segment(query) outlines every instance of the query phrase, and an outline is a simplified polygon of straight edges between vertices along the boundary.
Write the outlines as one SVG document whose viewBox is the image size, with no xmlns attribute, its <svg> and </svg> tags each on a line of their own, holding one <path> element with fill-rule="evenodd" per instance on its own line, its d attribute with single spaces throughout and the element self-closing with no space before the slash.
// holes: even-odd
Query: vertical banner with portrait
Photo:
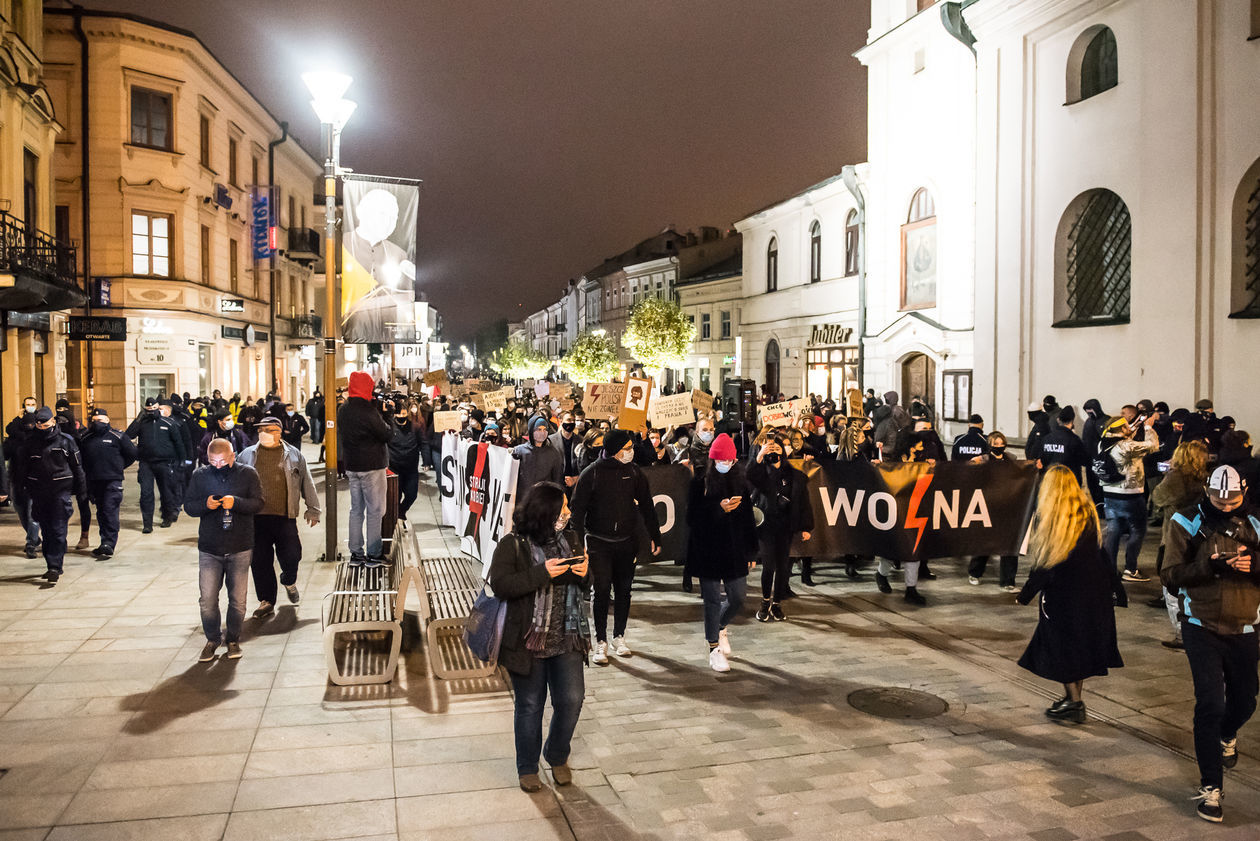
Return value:
<svg viewBox="0 0 1260 841">
<path fill-rule="evenodd" d="M 344 342 L 353 344 L 415 342 L 415 261 L 419 195 L 417 184 L 350 174 L 344 178 L 343 201 L 341 328 Z"/>
</svg>

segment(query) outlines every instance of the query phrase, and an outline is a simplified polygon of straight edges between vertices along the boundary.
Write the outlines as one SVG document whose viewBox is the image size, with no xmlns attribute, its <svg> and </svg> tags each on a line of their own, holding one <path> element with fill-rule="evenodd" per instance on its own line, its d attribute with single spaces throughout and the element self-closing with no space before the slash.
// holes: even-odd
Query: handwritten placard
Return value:
<svg viewBox="0 0 1260 841">
<path fill-rule="evenodd" d="M 586 396 L 584 400 L 584 407 L 588 416 L 602 418 L 616 415 L 619 410 L 625 389 L 625 383 L 591 383 L 586 386 Z"/>
<path fill-rule="evenodd" d="M 453 431 L 458 432 L 462 429 L 461 414 L 459 411 L 437 411 L 433 413 L 434 430 L 440 433 L 448 431 Z"/>
<path fill-rule="evenodd" d="M 808 411 L 808 401 L 804 398 L 766 405 L 758 408 L 758 418 L 760 426 L 782 427 L 791 426 L 796 422 L 803 412 Z"/>
<path fill-rule="evenodd" d="M 695 411 L 692 406 L 693 394 L 682 393 L 668 396 L 653 396 L 650 401 L 649 418 L 652 427 L 661 429 L 689 424 L 695 422 Z"/>
<path fill-rule="evenodd" d="M 709 412 L 713 410 L 714 399 L 708 393 L 698 389 L 694 389 L 690 395 L 690 404 L 693 409 L 703 412 Z"/>
</svg>

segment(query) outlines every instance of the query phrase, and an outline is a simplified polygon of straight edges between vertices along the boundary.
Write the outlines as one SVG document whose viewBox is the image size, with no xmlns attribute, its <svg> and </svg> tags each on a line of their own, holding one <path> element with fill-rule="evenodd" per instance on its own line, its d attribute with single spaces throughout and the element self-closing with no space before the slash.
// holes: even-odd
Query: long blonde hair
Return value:
<svg viewBox="0 0 1260 841">
<path fill-rule="evenodd" d="M 1101 544 L 1101 533 L 1097 511 L 1091 498 L 1082 488 L 1073 472 L 1063 465 L 1052 465 L 1042 477 L 1030 539 L 1030 553 L 1033 569 L 1042 567 L 1050 568 L 1065 560 L 1085 533 L 1092 529 L 1093 538 Z"/>
<path fill-rule="evenodd" d="M 1191 485 L 1202 484 L 1206 482 L 1209 472 L 1208 468 L 1209 452 L 1205 443 L 1200 440 L 1191 440 L 1179 444 L 1172 455 L 1170 469 L 1183 475 Z"/>
</svg>

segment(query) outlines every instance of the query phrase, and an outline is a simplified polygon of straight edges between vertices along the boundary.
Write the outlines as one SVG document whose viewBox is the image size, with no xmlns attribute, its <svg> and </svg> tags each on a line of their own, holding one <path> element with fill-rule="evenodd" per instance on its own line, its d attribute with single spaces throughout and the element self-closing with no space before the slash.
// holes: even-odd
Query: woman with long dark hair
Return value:
<svg viewBox="0 0 1260 841">
<path fill-rule="evenodd" d="M 686 566 L 687 573 L 699 579 L 704 608 L 704 627 L 711 669 L 718 672 L 729 671 L 730 642 L 726 627 L 738 614 L 744 602 L 747 586 L 746 578 L 755 564 L 756 536 L 751 498 L 752 488 L 745 476 L 742 464 L 738 463 L 735 445 L 728 434 L 719 434 L 710 447 L 707 470 L 692 480 L 687 515 L 689 538 Z"/>
<path fill-rule="evenodd" d="M 789 553 L 793 536 L 799 532 L 807 542 L 813 527 L 812 511 L 807 495 L 806 476 L 789 464 L 785 452 L 790 444 L 789 432 L 782 432 L 767 437 L 748 470 L 748 478 L 755 489 L 757 506 L 764 513 L 764 520 L 758 531 L 760 557 L 762 564 L 762 604 L 756 615 L 758 622 L 781 621 L 786 618 L 779 603 L 787 596 L 791 561 Z"/>
<path fill-rule="evenodd" d="M 573 735 L 584 700 L 584 667 L 592 644 L 583 595 L 589 563 L 569 525 L 569 511 L 564 491 L 555 483 L 541 482 L 529 489 L 514 510 L 512 531 L 499 540 L 492 558 L 488 581 L 496 596 L 508 603 L 498 660 L 509 672 L 513 685 L 516 762 L 520 787 L 530 793 L 543 788 L 538 772 L 540 756 L 547 761 L 557 786 L 569 785 L 573 778 L 567 764 Z M 543 743 L 542 718 L 549 691 L 553 710 L 547 741 Z"/>
<path fill-rule="evenodd" d="M 1048 718 L 1082 724 L 1086 719 L 1086 708 L 1082 698 L 1083 681 L 1089 677 L 1106 675 L 1109 669 L 1124 666 L 1117 645 L 1114 605 L 1128 606 L 1113 563 L 1102 547 L 1098 515 L 1092 500 L 1068 467 L 1053 464 L 1042 477 L 1029 544 L 1032 565 L 1026 582 L 1016 601 L 1025 605 L 1040 593 L 1038 625 L 1018 665 L 1043 678 L 1064 684 L 1065 696 L 1045 711 Z"/>
</svg>

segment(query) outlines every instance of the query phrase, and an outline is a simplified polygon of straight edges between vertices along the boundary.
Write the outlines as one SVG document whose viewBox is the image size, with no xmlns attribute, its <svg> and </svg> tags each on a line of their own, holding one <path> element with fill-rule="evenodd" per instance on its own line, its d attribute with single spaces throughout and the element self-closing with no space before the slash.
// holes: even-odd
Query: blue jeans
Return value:
<svg viewBox="0 0 1260 841">
<path fill-rule="evenodd" d="M 535 660 L 528 676 L 511 673 L 515 703 L 514 723 L 517 772 L 520 776 L 538 773 L 540 754 L 552 768 L 567 763 L 571 747 L 571 740 L 579 718 L 584 699 L 584 680 L 585 654 L 572 651 L 557 656 Z M 553 710 L 548 737 L 544 745 L 542 735 L 542 719 L 549 688 Z"/>
<path fill-rule="evenodd" d="M 245 612 L 252 550 L 220 555 L 199 551 L 199 568 L 200 610 L 204 633 L 208 641 L 218 643 L 224 638 L 220 628 L 220 593 L 226 578 L 228 594 L 228 607 L 226 621 L 226 642 L 239 642 Z"/>
<path fill-rule="evenodd" d="M 747 580 L 746 575 L 727 579 L 716 579 L 700 578 L 700 586 L 704 609 L 705 639 L 710 643 L 717 643 L 719 631 L 724 629 L 740 610 L 745 599 L 747 588 Z M 720 591 L 725 587 L 725 597 Z"/>
<path fill-rule="evenodd" d="M 1109 496 L 1105 497 L 1104 504 L 1105 527 L 1104 532 L 1104 547 L 1111 558 L 1116 558 L 1120 540 L 1121 533 L 1127 531 L 1127 538 L 1125 546 L 1125 569 L 1131 571 L 1137 570 L 1137 559 L 1146 533 L 1147 525 L 1145 500 L 1141 494 L 1124 495 L 1124 498 Z"/>
<path fill-rule="evenodd" d="M 33 550 L 39 548 L 41 544 L 41 537 L 40 526 L 31 513 L 32 503 L 29 496 L 21 495 L 15 495 L 13 503 L 18 515 L 19 520 L 25 532 L 25 548 Z"/>
<path fill-rule="evenodd" d="M 381 531 L 387 488 L 386 469 L 359 472 L 347 471 L 350 496 L 349 535 L 349 548 L 352 555 L 378 557 L 382 552 L 382 540 Z M 365 553 L 364 522 L 366 516 L 366 549 Z"/>
</svg>

